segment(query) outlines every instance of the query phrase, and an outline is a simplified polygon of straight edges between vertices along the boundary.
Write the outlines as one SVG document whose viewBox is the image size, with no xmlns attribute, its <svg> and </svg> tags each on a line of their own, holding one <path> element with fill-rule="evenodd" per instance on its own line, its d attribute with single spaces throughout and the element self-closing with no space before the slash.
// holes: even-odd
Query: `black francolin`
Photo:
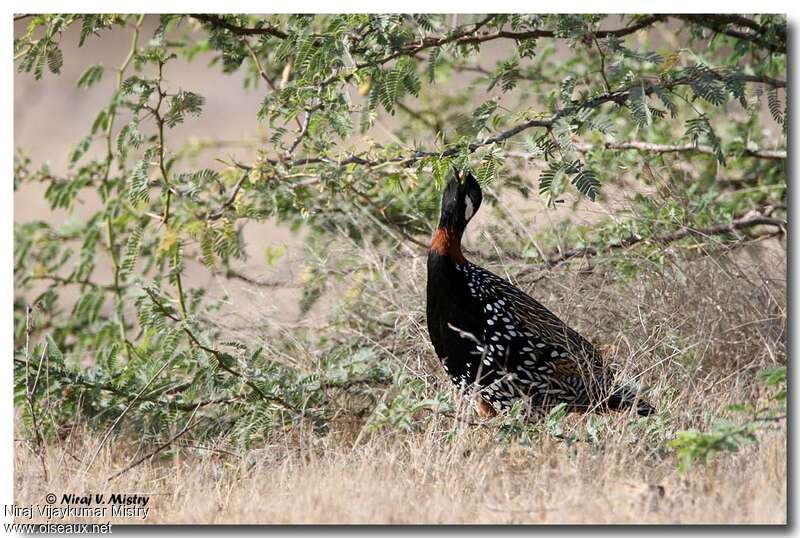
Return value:
<svg viewBox="0 0 800 538">
<path fill-rule="evenodd" d="M 478 210 L 482 199 L 481 188 L 471 173 L 455 173 L 443 192 L 440 222 L 433 236 L 427 263 L 427 321 L 430 338 L 447 374 L 456 385 L 473 392 L 481 416 L 492 416 L 511 407 L 515 401 L 521 400 L 528 411 L 545 411 L 562 402 L 572 411 L 593 411 L 624 410 L 634 406 L 639 415 L 648 415 L 655 410 L 650 404 L 637 398 L 636 392 L 626 387 L 612 385 L 611 375 L 604 367 L 601 354 L 595 347 L 541 304 L 504 279 L 466 260 L 461 249 L 461 239 L 466 226 Z"/>
</svg>

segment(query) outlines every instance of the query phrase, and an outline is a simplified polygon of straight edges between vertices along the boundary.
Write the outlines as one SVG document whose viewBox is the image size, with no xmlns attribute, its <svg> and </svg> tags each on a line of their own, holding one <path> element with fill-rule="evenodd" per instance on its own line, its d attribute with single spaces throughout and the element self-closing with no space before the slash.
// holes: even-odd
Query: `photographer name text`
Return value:
<svg viewBox="0 0 800 538">
<path fill-rule="evenodd" d="M 109 495 L 100 493 L 74 494 L 62 494 L 59 505 L 54 504 L 58 498 L 53 494 L 49 494 L 45 497 L 48 504 L 36 504 L 27 506 L 13 505 L 6 505 L 4 509 L 5 515 L 17 518 L 31 519 L 35 517 L 44 518 L 48 520 L 63 520 L 67 518 L 136 518 L 144 520 L 148 517 L 150 509 L 148 505 L 151 497 L 147 495 L 114 493 Z"/>
</svg>

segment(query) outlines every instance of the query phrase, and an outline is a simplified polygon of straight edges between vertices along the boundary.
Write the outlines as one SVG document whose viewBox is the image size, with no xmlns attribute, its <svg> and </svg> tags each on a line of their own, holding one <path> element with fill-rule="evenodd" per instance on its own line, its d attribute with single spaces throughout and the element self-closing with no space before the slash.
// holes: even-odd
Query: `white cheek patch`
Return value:
<svg viewBox="0 0 800 538">
<path fill-rule="evenodd" d="M 465 200 L 466 205 L 465 212 L 465 220 L 469 221 L 473 215 L 474 213 L 474 208 L 473 203 L 470 197 L 466 195 Z"/>
</svg>

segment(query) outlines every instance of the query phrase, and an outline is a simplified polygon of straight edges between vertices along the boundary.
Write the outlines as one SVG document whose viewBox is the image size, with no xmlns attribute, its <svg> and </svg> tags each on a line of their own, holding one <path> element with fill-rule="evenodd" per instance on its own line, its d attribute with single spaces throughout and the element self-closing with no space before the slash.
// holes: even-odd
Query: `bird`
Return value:
<svg viewBox="0 0 800 538">
<path fill-rule="evenodd" d="M 479 416 L 487 418 L 508 411 L 518 400 L 528 412 L 543 413 L 562 403 L 571 412 L 604 412 L 634 409 L 638 415 L 646 416 L 656 412 L 652 405 L 639 397 L 636 390 L 626 385 L 616 386 L 598 349 L 544 306 L 507 280 L 466 260 L 460 244 L 465 228 L 480 208 L 482 197 L 480 185 L 470 171 L 455 169 L 443 192 L 439 224 L 433 233 L 427 259 L 426 310 L 428 332 L 435 351 L 447 375 L 456 386 L 472 393 Z"/>
</svg>

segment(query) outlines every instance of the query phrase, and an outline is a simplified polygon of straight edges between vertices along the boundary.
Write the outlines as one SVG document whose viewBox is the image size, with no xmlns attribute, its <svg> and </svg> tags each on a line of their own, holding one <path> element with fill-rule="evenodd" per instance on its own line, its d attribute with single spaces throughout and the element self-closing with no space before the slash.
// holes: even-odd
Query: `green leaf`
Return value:
<svg viewBox="0 0 800 538">
<path fill-rule="evenodd" d="M 644 81 L 640 80 L 629 92 L 628 104 L 634 119 L 639 127 L 648 127 L 652 122 L 652 117 L 650 108 L 647 102 L 647 96 L 645 92 Z"/>
<path fill-rule="evenodd" d="M 441 47 L 434 47 L 429 54 L 427 66 L 427 76 L 429 83 L 434 84 L 436 77 L 436 71 L 437 65 L 441 51 Z"/>
<path fill-rule="evenodd" d="M 63 66 L 63 54 L 60 48 L 54 45 L 48 52 L 47 59 L 47 64 L 48 68 L 51 72 L 55 74 L 59 74 L 62 66 Z"/>
<path fill-rule="evenodd" d="M 87 88 L 100 81 L 104 72 L 104 67 L 98 63 L 89 67 L 81 76 L 78 80 L 76 85 L 80 88 L 85 87 Z"/>
<path fill-rule="evenodd" d="M 572 182 L 580 193 L 588 197 L 591 201 L 595 201 L 597 195 L 599 191 L 600 182 L 593 171 L 586 169 L 582 169 L 573 177 Z"/>
<path fill-rule="evenodd" d="M 70 153 L 69 158 L 70 167 L 71 166 L 77 163 L 83 156 L 88 150 L 92 143 L 93 139 L 92 135 L 87 135 L 75 146 Z"/>
<path fill-rule="evenodd" d="M 783 110 L 778 95 L 778 91 L 776 87 L 770 87 L 767 92 L 768 104 L 769 111 L 774 121 L 780 125 L 784 125 L 784 119 Z"/>
<path fill-rule="evenodd" d="M 473 125 L 476 130 L 480 131 L 484 129 L 488 121 L 499 105 L 496 100 L 487 100 L 478 107 L 473 113 Z"/>
<path fill-rule="evenodd" d="M 129 177 L 128 196 L 130 203 L 135 206 L 149 201 L 149 191 L 150 193 L 148 170 L 148 162 L 142 159 L 132 171 Z"/>
<path fill-rule="evenodd" d="M 654 85 L 652 88 L 654 92 L 664 105 L 669 112 L 672 118 L 677 118 L 677 108 L 674 103 L 668 91 L 658 85 Z"/>
<path fill-rule="evenodd" d="M 127 280 L 133 270 L 139 255 L 140 251 L 144 228 L 140 225 L 137 225 L 131 233 L 127 241 L 124 254 L 120 264 L 119 278 L 123 281 Z"/>
<path fill-rule="evenodd" d="M 196 93 L 182 90 L 170 99 L 170 108 L 164 116 L 164 121 L 167 127 L 171 128 L 184 121 L 187 114 L 198 116 L 201 114 L 204 98 Z"/>
<path fill-rule="evenodd" d="M 494 180 L 498 171 L 502 165 L 502 160 L 499 156 L 495 148 L 494 148 L 484 156 L 477 170 L 476 179 L 480 185 L 487 185 Z"/>
</svg>

